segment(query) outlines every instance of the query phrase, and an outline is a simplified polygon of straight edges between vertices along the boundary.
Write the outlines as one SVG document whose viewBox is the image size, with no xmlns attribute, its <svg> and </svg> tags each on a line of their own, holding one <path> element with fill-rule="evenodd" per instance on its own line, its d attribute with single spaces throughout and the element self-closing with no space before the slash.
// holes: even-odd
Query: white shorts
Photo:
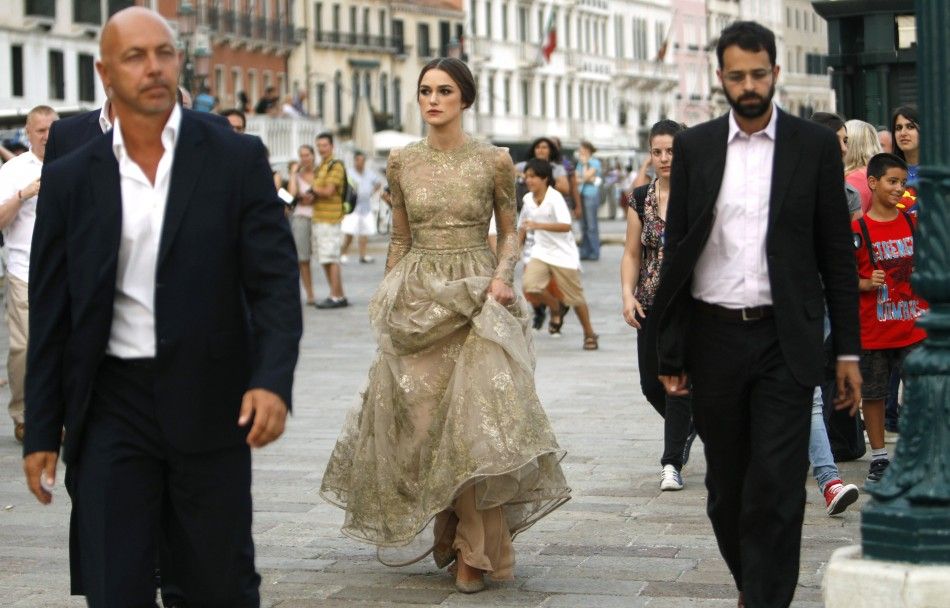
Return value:
<svg viewBox="0 0 950 608">
<path fill-rule="evenodd" d="M 352 236 L 371 236 L 377 234 L 375 216 L 371 211 L 362 212 L 358 210 L 344 216 L 341 224 L 343 233 Z"/>
<path fill-rule="evenodd" d="M 312 226 L 313 246 L 319 264 L 324 264 L 339 263 L 340 259 L 342 243 L 342 236 L 341 225 L 337 223 L 314 222 Z"/>
</svg>

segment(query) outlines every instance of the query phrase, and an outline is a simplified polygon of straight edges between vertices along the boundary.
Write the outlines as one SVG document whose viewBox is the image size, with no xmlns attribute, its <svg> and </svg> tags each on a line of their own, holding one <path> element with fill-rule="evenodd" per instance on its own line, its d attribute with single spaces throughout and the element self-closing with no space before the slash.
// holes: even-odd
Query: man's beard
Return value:
<svg viewBox="0 0 950 608">
<path fill-rule="evenodd" d="M 769 110 L 775 91 L 774 83 L 770 88 L 767 97 L 764 98 L 757 94 L 753 93 L 748 93 L 744 94 L 737 99 L 733 99 L 727 92 L 725 94 L 726 98 L 733 109 L 738 115 L 744 118 L 753 119 L 761 117 Z M 759 102 L 751 106 L 741 103 L 746 100 L 755 100 Z"/>
</svg>

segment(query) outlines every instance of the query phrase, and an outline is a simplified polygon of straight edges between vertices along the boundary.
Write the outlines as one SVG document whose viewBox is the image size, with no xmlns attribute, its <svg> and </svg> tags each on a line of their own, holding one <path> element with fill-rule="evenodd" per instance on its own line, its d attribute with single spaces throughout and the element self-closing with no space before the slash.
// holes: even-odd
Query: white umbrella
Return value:
<svg viewBox="0 0 950 608">
<path fill-rule="evenodd" d="M 420 112 L 418 104 L 414 102 L 408 102 L 406 105 L 403 124 L 401 126 L 403 132 L 415 135 L 422 135 L 422 128 Z"/>
<path fill-rule="evenodd" d="M 372 139 L 375 150 L 381 152 L 403 147 L 420 139 L 421 137 L 393 130 L 384 130 L 374 134 Z"/>
<path fill-rule="evenodd" d="M 369 156 L 374 155 L 374 128 L 372 112 L 369 102 L 365 96 L 359 98 L 353 121 L 352 130 L 352 137 L 354 145 Z"/>
</svg>

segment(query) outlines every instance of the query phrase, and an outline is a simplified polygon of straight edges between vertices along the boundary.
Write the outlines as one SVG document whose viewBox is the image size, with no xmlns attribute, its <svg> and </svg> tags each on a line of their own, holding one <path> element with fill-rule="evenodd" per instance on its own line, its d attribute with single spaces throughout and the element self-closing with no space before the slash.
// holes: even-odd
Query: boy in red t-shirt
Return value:
<svg viewBox="0 0 950 608">
<path fill-rule="evenodd" d="M 908 171 L 904 161 L 893 155 L 885 153 L 873 156 L 868 163 L 868 183 L 872 194 L 871 207 L 866 215 L 853 222 L 860 295 L 862 399 L 862 411 L 871 448 L 872 459 L 867 480 L 873 482 L 879 481 L 889 464 L 884 438 L 884 402 L 888 392 L 888 381 L 893 370 L 899 369 L 908 352 L 926 337 L 924 330 L 916 325 L 916 320 L 927 308 L 926 302 L 915 295 L 911 287 L 913 260 L 915 219 L 897 207 L 904 192 Z"/>
</svg>

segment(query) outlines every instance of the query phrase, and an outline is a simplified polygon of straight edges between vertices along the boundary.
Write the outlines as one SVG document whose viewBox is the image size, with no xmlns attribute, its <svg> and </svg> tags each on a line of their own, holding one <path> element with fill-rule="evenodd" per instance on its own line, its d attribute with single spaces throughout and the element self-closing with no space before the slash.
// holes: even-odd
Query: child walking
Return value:
<svg viewBox="0 0 950 608">
<path fill-rule="evenodd" d="M 892 372 L 900 369 L 907 354 L 926 337 L 925 331 L 916 325 L 916 320 L 927 308 L 926 302 L 916 296 L 911 287 L 913 260 L 915 219 L 898 207 L 905 188 L 908 172 L 906 162 L 891 154 L 883 153 L 872 157 L 868 164 L 868 184 L 872 193 L 871 206 L 867 214 L 852 223 L 859 279 L 861 336 L 862 411 L 871 448 L 871 461 L 867 478 L 869 482 L 879 481 L 889 465 L 884 435 L 885 399 L 888 393 L 888 381 Z"/>
<path fill-rule="evenodd" d="M 564 304 L 573 307 L 581 323 L 584 333 L 583 350 L 598 350 L 598 337 L 591 325 L 589 313 L 580 279 L 580 256 L 571 231 L 571 215 L 563 196 L 553 186 L 552 168 L 549 162 L 531 158 L 525 165 L 524 176 L 528 191 L 524 197 L 524 204 L 519 221 L 519 236 L 523 245 L 529 231 L 534 231 L 534 242 L 523 276 L 523 290 L 530 301 L 544 303 L 551 311 L 550 327 L 552 335 L 558 335 L 562 324 L 565 308 L 547 288 L 552 279 L 556 280 Z"/>
</svg>

